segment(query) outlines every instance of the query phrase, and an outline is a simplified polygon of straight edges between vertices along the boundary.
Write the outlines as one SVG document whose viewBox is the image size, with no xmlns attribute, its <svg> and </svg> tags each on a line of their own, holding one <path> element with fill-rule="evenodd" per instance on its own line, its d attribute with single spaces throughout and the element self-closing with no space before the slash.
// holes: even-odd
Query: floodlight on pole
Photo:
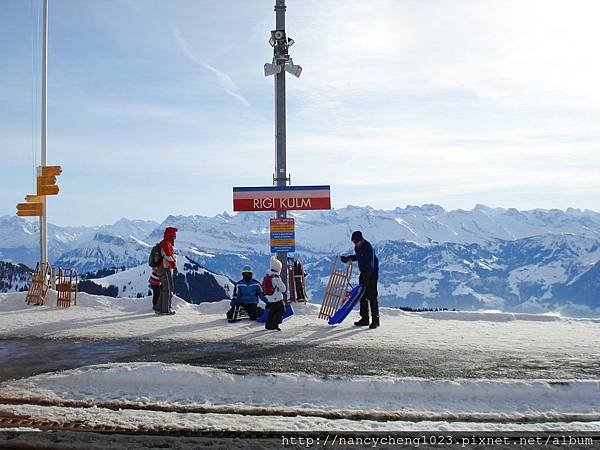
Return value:
<svg viewBox="0 0 600 450">
<path fill-rule="evenodd" d="M 274 75 L 281 72 L 282 66 L 274 63 L 266 63 L 264 66 L 264 74 L 265 76 L 269 76 Z"/>
<path fill-rule="evenodd" d="M 298 78 L 302 71 L 302 67 L 298 65 L 294 65 L 292 59 L 289 54 L 289 49 L 295 42 L 294 40 L 286 35 L 285 29 L 281 28 L 271 31 L 269 42 L 274 51 L 272 62 L 264 64 L 264 75 L 267 76 L 275 75 L 285 71 Z M 285 6 L 283 1 L 278 11 L 285 11 Z M 278 9 L 276 6 L 276 12 Z"/>
<path fill-rule="evenodd" d="M 302 67 L 298 65 L 294 65 L 290 58 L 290 62 L 285 64 L 284 68 L 286 72 L 287 72 L 298 78 L 300 77 L 302 71 Z"/>
</svg>

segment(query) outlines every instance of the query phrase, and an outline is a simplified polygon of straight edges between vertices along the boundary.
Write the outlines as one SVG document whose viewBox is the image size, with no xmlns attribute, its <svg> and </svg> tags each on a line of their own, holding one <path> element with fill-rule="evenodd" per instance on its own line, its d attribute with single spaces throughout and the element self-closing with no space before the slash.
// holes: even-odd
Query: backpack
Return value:
<svg viewBox="0 0 600 450">
<path fill-rule="evenodd" d="M 150 253 L 148 262 L 150 267 L 151 267 L 155 268 L 160 266 L 162 257 L 161 256 L 160 242 L 154 246 L 152 248 Z"/>
<path fill-rule="evenodd" d="M 273 295 L 275 292 L 275 288 L 272 281 L 273 276 L 271 275 L 266 275 L 263 280 L 262 284 L 262 288 L 265 295 Z"/>
</svg>

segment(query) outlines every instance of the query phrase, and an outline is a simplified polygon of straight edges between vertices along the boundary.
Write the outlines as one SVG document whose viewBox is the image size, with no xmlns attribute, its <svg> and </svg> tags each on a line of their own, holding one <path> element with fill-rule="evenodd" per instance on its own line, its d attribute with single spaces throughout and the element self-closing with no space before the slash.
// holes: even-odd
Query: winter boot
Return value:
<svg viewBox="0 0 600 450">
<path fill-rule="evenodd" d="M 369 327 L 370 329 L 374 329 L 378 328 L 380 324 L 379 322 L 379 318 L 378 316 L 374 316 L 373 315 L 371 324 Z"/>
<path fill-rule="evenodd" d="M 369 322 L 368 318 L 361 318 L 359 321 L 355 322 L 354 323 L 355 326 L 369 326 Z"/>
</svg>

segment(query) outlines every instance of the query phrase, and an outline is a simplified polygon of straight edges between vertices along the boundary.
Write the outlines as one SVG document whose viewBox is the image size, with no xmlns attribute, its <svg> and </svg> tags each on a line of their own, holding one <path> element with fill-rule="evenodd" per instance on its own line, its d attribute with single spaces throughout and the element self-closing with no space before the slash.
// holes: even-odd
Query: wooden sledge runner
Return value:
<svg viewBox="0 0 600 450">
<path fill-rule="evenodd" d="M 303 266 L 299 260 L 288 258 L 287 272 L 288 290 L 289 300 L 292 302 L 302 302 L 306 304 L 308 300 L 307 299 L 305 283 L 305 274 Z M 302 292 L 298 292 L 300 288 Z M 300 273 L 296 273 L 298 270 Z"/>
<path fill-rule="evenodd" d="M 49 263 L 42 264 L 38 263 L 32 278 L 31 286 L 29 288 L 26 298 L 26 304 L 43 305 L 50 283 L 52 269 Z"/>
<path fill-rule="evenodd" d="M 61 268 L 58 273 L 57 288 L 57 307 L 70 307 L 72 300 L 75 306 L 77 303 L 78 281 L 78 273 L 73 269 L 63 269 Z"/>
<path fill-rule="evenodd" d="M 352 271 L 352 262 L 348 261 L 346 264 L 345 270 L 338 270 L 337 266 L 340 257 L 336 257 L 333 263 L 331 274 L 326 288 L 324 297 L 321 306 L 318 318 L 327 320 L 337 312 L 347 297 L 347 293 L 349 290 L 350 282 Z"/>
</svg>

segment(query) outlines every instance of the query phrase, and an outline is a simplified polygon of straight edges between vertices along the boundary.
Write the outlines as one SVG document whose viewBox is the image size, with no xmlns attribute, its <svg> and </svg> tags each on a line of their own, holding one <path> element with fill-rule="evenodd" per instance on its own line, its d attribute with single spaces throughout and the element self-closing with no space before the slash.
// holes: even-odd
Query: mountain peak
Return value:
<svg viewBox="0 0 600 450">
<path fill-rule="evenodd" d="M 404 211 L 414 213 L 422 213 L 431 216 L 442 214 L 446 212 L 444 208 L 438 205 L 434 204 L 423 204 L 422 206 L 412 205 L 407 205 Z"/>
</svg>

